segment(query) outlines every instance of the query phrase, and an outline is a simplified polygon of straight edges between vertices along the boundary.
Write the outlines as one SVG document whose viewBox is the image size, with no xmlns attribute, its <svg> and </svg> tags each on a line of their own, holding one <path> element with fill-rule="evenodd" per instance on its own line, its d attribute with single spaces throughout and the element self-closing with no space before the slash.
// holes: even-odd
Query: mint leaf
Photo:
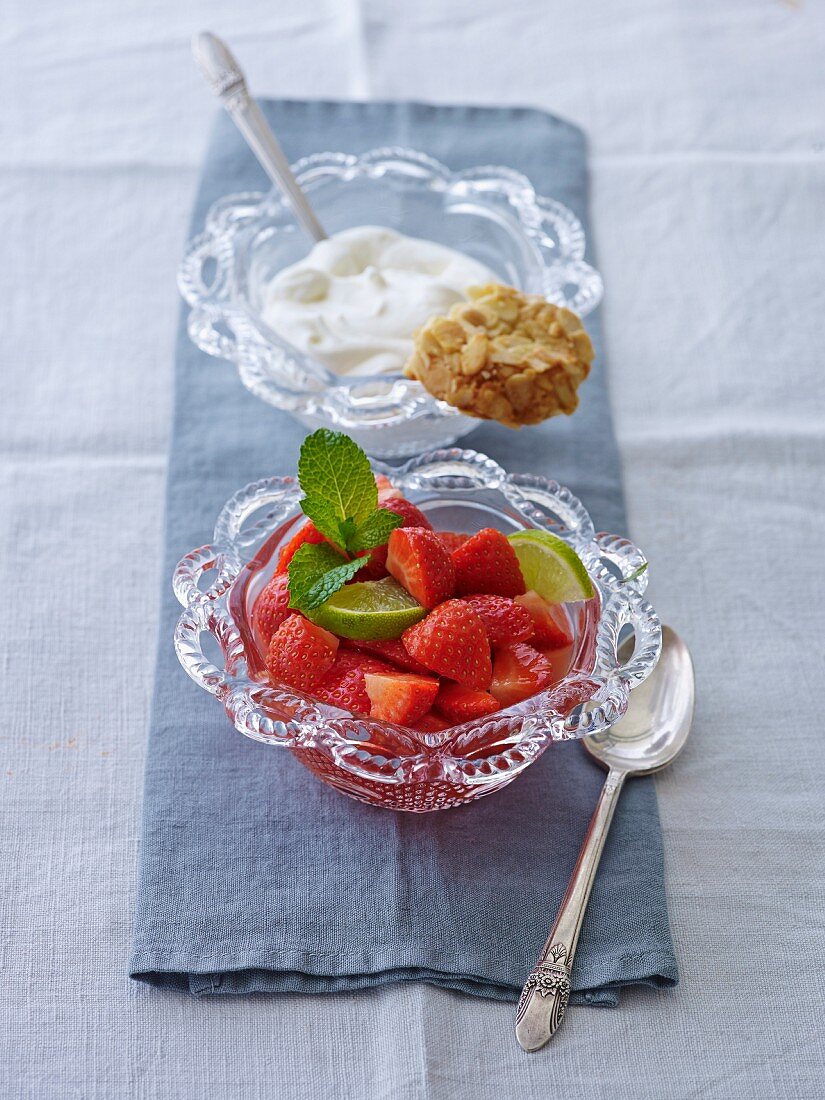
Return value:
<svg viewBox="0 0 825 1100">
<path fill-rule="evenodd" d="M 353 519 L 345 519 L 340 525 L 341 533 L 345 547 L 348 551 L 351 550 L 351 544 L 354 536 L 357 529 L 357 525 Z"/>
<path fill-rule="evenodd" d="M 307 498 L 322 501 L 330 505 L 340 520 L 352 519 L 360 524 L 375 510 L 377 503 L 377 487 L 367 456 L 357 444 L 344 434 L 323 428 L 316 431 L 307 437 L 302 444 L 298 465 L 299 482 Z"/>
<path fill-rule="evenodd" d="M 346 583 L 366 563 L 366 559 L 346 560 L 329 544 L 304 544 L 297 551 L 288 565 L 290 607 L 305 611 L 309 611 L 323 603 Z"/>
<path fill-rule="evenodd" d="M 346 549 L 346 536 L 342 529 L 343 525 L 333 506 L 327 502 L 316 497 L 305 497 L 300 502 L 300 506 L 303 512 L 312 522 L 319 531 L 328 539 L 342 549 Z"/>
<path fill-rule="evenodd" d="M 404 520 L 402 516 L 382 508 L 374 511 L 363 523 L 359 525 L 352 538 L 348 541 L 347 548 L 350 552 L 356 553 L 382 545 L 386 543 L 392 531 L 403 524 Z"/>
</svg>

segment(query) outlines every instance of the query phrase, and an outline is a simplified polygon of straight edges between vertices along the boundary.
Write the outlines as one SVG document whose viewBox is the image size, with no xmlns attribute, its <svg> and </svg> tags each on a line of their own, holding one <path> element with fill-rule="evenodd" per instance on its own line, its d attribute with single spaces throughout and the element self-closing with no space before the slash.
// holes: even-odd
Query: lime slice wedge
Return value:
<svg viewBox="0 0 825 1100">
<path fill-rule="evenodd" d="M 389 577 L 380 580 L 360 582 L 346 585 L 307 615 L 318 625 L 344 638 L 367 641 L 395 639 L 400 636 L 403 631 L 423 618 L 427 611 L 395 580 Z"/>
<path fill-rule="evenodd" d="M 508 538 L 517 556 L 527 589 L 532 589 L 550 603 L 560 603 L 587 600 L 595 594 L 594 586 L 582 562 L 574 550 L 563 540 L 545 531 L 539 530 L 527 530 L 513 533 Z"/>
</svg>

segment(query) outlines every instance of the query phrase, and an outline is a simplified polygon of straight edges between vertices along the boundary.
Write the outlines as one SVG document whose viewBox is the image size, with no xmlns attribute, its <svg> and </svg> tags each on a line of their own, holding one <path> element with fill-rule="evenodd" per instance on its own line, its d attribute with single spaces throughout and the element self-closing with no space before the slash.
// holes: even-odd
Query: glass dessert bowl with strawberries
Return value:
<svg viewBox="0 0 825 1100">
<path fill-rule="evenodd" d="M 257 740 L 288 748 L 323 780 L 365 803 L 420 812 L 459 805 L 507 784 L 554 742 L 605 730 L 625 712 L 630 691 L 647 677 L 659 656 L 660 623 L 644 598 L 646 560 L 629 541 L 596 533 L 583 506 L 568 490 L 546 479 L 509 474 L 476 451 L 432 451 L 396 470 L 372 463 L 348 437 L 323 429 L 306 438 L 301 451 L 298 480 L 276 477 L 246 487 L 228 502 L 217 522 L 214 543 L 185 556 L 175 574 L 175 591 L 184 607 L 174 639 L 180 660 L 193 679 L 220 699 L 237 730 Z M 616 649 L 624 629 L 635 634 L 634 654 L 623 663 Z M 220 663 L 208 660 L 202 642 L 207 633 L 219 643 Z"/>
</svg>

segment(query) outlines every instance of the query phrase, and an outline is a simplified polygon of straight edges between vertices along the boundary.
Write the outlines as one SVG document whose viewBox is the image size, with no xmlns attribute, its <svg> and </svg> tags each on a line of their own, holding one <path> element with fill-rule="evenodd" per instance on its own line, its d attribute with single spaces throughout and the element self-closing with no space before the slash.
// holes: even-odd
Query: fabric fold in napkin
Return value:
<svg viewBox="0 0 825 1100">
<path fill-rule="evenodd" d="M 170 642 L 179 609 L 169 587 L 174 564 L 187 551 L 210 540 L 216 515 L 231 494 L 251 480 L 294 472 L 303 428 L 245 391 L 232 365 L 206 357 L 189 341 L 183 316 L 177 341 L 175 407 L 169 464 L 162 615 L 146 773 L 140 872 L 130 971 L 136 979 L 197 994 L 351 990 L 398 981 L 422 981 L 484 997 L 515 1001 L 545 939 L 576 860 L 604 775 L 577 743 L 558 743 L 505 790 L 458 809 L 422 815 L 396 813 L 359 804 L 324 785 L 285 751 L 252 742 L 234 731 L 219 704 L 186 677 Z M 493 163 L 526 173 L 539 193 L 568 204 L 587 226 L 586 159 L 583 133 L 566 122 L 534 110 L 282 101 L 261 104 L 291 160 L 330 149 L 355 153 L 390 144 L 423 150 L 456 170 Z M 652 781 L 631 780 L 622 794 L 581 935 L 573 976 L 574 1000 L 615 1005 L 621 987 L 633 984 L 669 986 L 678 980 L 664 891 L 662 837 Z M 548 475 L 571 487 L 586 504 L 598 529 L 626 531 L 619 462 L 611 422 L 598 313 L 585 321 L 598 353 L 577 414 L 519 432 L 483 424 L 462 442 L 493 457 L 508 469 Z M 199 232 L 210 204 L 227 193 L 265 189 L 267 180 L 224 114 L 217 121 L 196 202 L 191 232 Z"/>
</svg>

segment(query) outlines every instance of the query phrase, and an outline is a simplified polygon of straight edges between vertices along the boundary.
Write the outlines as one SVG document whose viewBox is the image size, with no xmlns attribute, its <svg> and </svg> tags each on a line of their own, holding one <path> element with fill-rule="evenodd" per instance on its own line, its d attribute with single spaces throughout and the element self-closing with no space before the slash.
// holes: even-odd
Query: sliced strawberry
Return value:
<svg viewBox="0 0 825 1100">
<path fill-rule="evenodd" d="M 253 624 L 265 651 L 268 647 L 272 636 L 279 627 L 293 612 L 289 607 L 288 575 L 284 574 L 276 574 L 267 584 L 256 600 L 253 613 Z"/>
<path fill-rule="evenodd" d="M 409 655 L 400 638 L 390 640 L 374 641 L 348 640 L 347 646 L 369 653 L 396 666 L 400 669 L 422 675 L 428 675 L 430 670 Z"/>
<path fill-rule="evenodd" d="M 312 623 L 299 614 L 293 614 L 282 623 L 272 636 L 267 653 L 266 666 L 272 680 L 282 682 L 302 691 L 308 691 L 320 681 L 333 665 L 338 648 L 339 640 L 335 635 Z"/>
<path fill-rule="evenodd" d="M 427 518 L 414 504 L 402 497 L 394 490 L 396 496 L 383 498 L 379 492 L 378 507 L 391 511 L 403 518 L 402 527 L 422 527 L 432 531 L 432 526 Z M 380 579 L 387 575 L 386 561 L 388 549 L 386 543 L 369 551 L 363 552 L 370 557 L 369 563 L 362 568 L 355 579 L 360 580 Z"/>
<path fill-rule="evenodd" d="M 376 474 L 375 481 L 378 492 L 379 507 L 383 501 L 401 497 L 401 491 L 395 488 L 389 478 L 382 474 Z"/>
<path fill-rule="evenodd" d="M 413 728 L 420 733 L 437 733 L 449 728 L 450 723 L 440 716 L 432 709 L 422 717 L 412 724 Z"/>
<path fill-rule="evenodd" d="M 488 638 L 492 646 L 530 639 L 534 632 L 533 621 L 528 611 L 509 598 L 490 594 L 478 594 L 463 597 L 463 601 L 473 608 L 484 623 Z"/>
<path fill-rule="evenodd" d="M 494 713 L 500 709 L 500 704 L 497 699 L 487 692 L 470 689 L 456 683 L 443 683 L 439 690 L 434 706 L 439 712 L 453 724 L 469 721 Z"/>
<path fill-rule="evenodd" d="M 495 651 L 493 665 L 493 675 L 490 691 L 504 708 L 523 700 L 548 687 L 554 680 L 552 667 L 547 659 L 530 645 L 521 642 L 500 647 Z"/>
<path fill-rule="evenodd" d="M 312 522 L 304 523 L 287 543 L 280 550 L 276 574 L 286 573 L 290 561 L 299 548 L 305 544 L 317 544 L 327 541 L 323 535 L 319 532 Z"/>
<path fill-rule="evenodd" d="M 456 591 L 458 595 L 484 593 L 513 597 L 525 593 L 524 582 L 516 554 L 506 537 L 500 532 L 491 528 L 486 528 L 473 535 L 461 546 L 452 553 L 456 571 Z"/>
<path fill-rule="evenodd" d="M 379 502 L 378 507 L 388 510 L 402 517 L 403 521 L 401 527 L 422 527 L 432 531 L 432 525 L 423 512 L 415 505 L 405 498 L 400 497 L 388 498 Z"/>
<path fill-rule="evenodd" d="M 340 648 L 330 670 L 319 684 L 313 688 L 312 694 L 322 702 L 350 712 L 358 716 L 369 716 L 371 703 L 365 686 L 365 674 L 370 673 L 382 673 L 389 674 L 395 671 L 391 665 L 352 649 Z"/>
<path fill-rule="evenodd" d="M 438 531 L 438 535 L 444 544 L 451 553 L 466 542 L 471 537 L 467 534 L 448 531 Z"/>
<path fill-rule="evenodd" d="M 412 657 L 428 668 L 468 687 L 484 690 L 489 686 L 492 672 L 490 648 L 483 622 L 470 606 L 459 600 L 450 600 L 440 605 L 420 622 L 406 630 L 402 636 L 403 644 Z"/>
<path fill-rule="evenodd" d="M 388 572 L 425 608 L 432 608 L 450 598 L 453 594 L 455 579 L 455 570 L 449 553 L 435 532 L 422 527 L 404 527 L 392 531 L 389 538 L 386 565 Z"/>
<path fill-rule="evenodd" d="M 533 590 L 529 590 L 524 594 L 516 597 L 515 603 L 525 608 L 532 618 L 534 630 L 531 643 L 538 648 L 561 648 L 572 644 L 573 637 L 563 605 L 549 603 Z"/>
<path fill-rule="evenodd" d="M 372 673 L 365 673 L 365 682 L 366 690 L 371 702 L 370 716 L 379 720 L 405 725 L 417 721 L 430 709 L 439 690 L 439 680 L 435 677 L 404 674 L 394 671 L 388 674 Z"/>
</svg>

